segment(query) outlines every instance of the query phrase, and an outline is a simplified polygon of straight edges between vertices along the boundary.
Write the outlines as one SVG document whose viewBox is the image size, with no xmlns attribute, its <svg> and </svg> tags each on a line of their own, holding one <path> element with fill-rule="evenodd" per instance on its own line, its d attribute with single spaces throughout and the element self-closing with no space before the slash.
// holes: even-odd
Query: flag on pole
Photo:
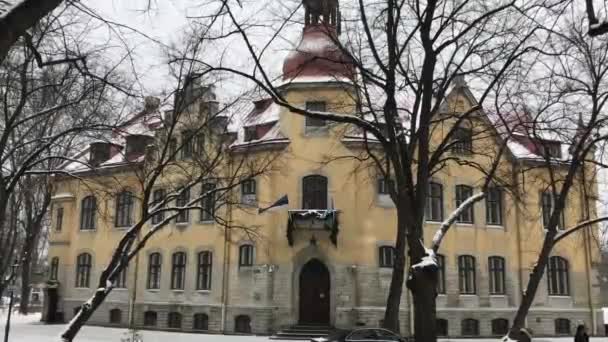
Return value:
<svg viewBox="0 0 608 342">
<path fill-rule="evenodd" d="M 285 207 L 289 204 L 287 195 L 285 195 L 271 205 L 265 208 L 259 208 L 258 210 L 258 214 L 261 214 L 269 210 L 275 210 L 280 208 Z"/>
</svg>

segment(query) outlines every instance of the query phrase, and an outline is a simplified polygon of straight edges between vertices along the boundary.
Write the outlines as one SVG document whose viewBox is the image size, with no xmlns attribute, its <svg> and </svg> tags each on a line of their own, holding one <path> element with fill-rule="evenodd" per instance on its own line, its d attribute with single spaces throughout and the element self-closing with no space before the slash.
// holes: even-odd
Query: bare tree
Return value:
<svg viewBox="0 0 608 342">
<path fill-rule="evenodd" d="M 0 255 L 0 293 L 6 286 L 6 276 L 14 260 L 24 258 L 28 265 L 33 252 L 30 248 L 36 248 L 41 226 L 50 199 L 44 196 L 39 198 L 30 193 L 35 182 L 48 186 L 47 176 L 72 153 L 71 147 L 74 143 L 74 137 L 85 131 L 95 134 L 112 126 L 112 122 L 120 119 L 106 116 L 107 109 L 113 106 L 110 95 L 116 84 L 113 70 L 109 65 L 107 69 L 94 65 L 87 65 L 79 58 L 54 63 L 57 50 L 81 49 L 80 41 L 70 34 L 70 25 L 78 22 L 66 16 L 64 24 L 54 20 L 44 21 L 19 42 L 18 46 L 11 50 L 3 62 L 0 71 L 0 104 L 2 112 L 0 119 L 0 233 L 2 244 Z M 18 200 L 20 210 L 11 205 L 11 199 Z M 17 220 L 15 225 L 10 220 Z"/>
<path fill-rule="evenodd" d="M 115 145 L 119 142 L 126 143 L 125 148 L 111 159 L 120 161 L 128 171 L 128 176 L 120 175 L 106 177 L 101 180 L 86 177 L 103 171 L 107 164 L 90 162 L 86 153 L 71 165 L 66 165 L 60 173 L 69 180 L 73 177 L 78 177 L 95 193 L 116 196 L 116 190 L 128 186 L 132 189 L 130 195 L 140 204 L 140 208 L 117 244 L 111 258 L 99 277 L 96 291 L 80 308 L 61 335 L 63 340 L 72 341 L 86 322 L 114 288 L 114 282 L 156 234 L 166 228 L 169 223 L 196 213 L 217 223 L 222 229 L 243 231 L 254 239 L 257 235 L 257 227 L 233 219 L 225 211 L 238 209 L 241 203 L 236 197 L 235 189 L 245 181 L 272 171 L 283 152 L 278 151 L 261 156 L 254 153 L 255 147 L 241 146 L 235 149 L 236 132 L 229 129 L 231 121 L 238 121 L 242 109 L 241 94 L 233 101 L 220 106 L 212 87 L 207 85 L 216 81 L 197 73 L 197 68 L 185 58 L 176 58 L 203 51 L 207 42 L 203 39 L 186 42 L 183 51 L 173 51 L 171 69 L 176 85 L 169 108 L 161 111 L 159 106 L 160 102 L 148 97 L 144 110 L 135 115 L 124 125 L 117 128 L 111 138 L 103 144 Z M 146 148 L 133 153 L 133 143 Z"/>
<path fill-rule="evenodd" d="M 598 241 L 598 224 L 608 219 L 604 216 L 597 217 L 595 204 L 598 200 L 597 171 L 607 166 L 602 162 L 607 137 L 605 129 L 608 117 L 608 46 L 605 40 L 590 38 L 586 33 L 582 20 L 583 16 L 575 11 L 574 19 L 558 26 L 552 33 L 552 42 L 544 52 L 545 58 L 539 60 L 535 75 L 531 75 L 535 85 L 526 102 L 532 104 L 524 133 L 542 152 L 543 158 L 527 172 L 532 173 L 540 168 L 550 176 L 543 183 L 552 202 L 550 210 L 546 212 L 545 223 L 546 232 L 537 260 L 532 269 L 518 310 L 508 337 L 516 338 L 524 324 L 554 247 L 559 242 L 580 231 L 585 251 L 592 250 L 591 241 Z M 577 194 L 581 196 L 575 200 L 581 203 L 579 223 L 565 229 L 562 222 L 568 202 Z M 550 145 L 551 140 L 571 142 L 565 156 L 557 155 Z M 586 258 L 591 259 L 598 256 L 586 251 Z"/>
<path fill-rule="evenodd" d="M 213 64 L 201 59 L 196 61 L 209 73 L 227 72 L 250 80 L 266 92 L 277 103 L 294 113 L 314 118 L 352 125 L 369 147 L 367 152 L 385 178 L 394 178 L 396 185 L 391 194 L 397 213 L 396 257 L 383 324 L 387 328 L 398 331 L 398 314 L 406 270 L 405 250 L 408 250 L 411 265 L 407 285 L 413 295 L 415 336 L 417 341 L 435 341 L 435 300 L 438 269 L 434 255 L 440 245 L 443 236 L 462 211 L 485 197 L 485 191 L 491 183 L 501 183 L 498 171 L 510 133 L 488 130 L 487 116 L 482 112 L 482 103 L 497 84 L 538 41 L 534 35 L 538 28 L 528 17 L 541 14 L 534 3 L 523 8 L 510 1 L 449 3 L 429 2 L 406 3 L 388 0 L 370 4 L 359 1 L 348 7 L 342 6 L 343 28 L 335 19 L 334 2 L 328 0 L 321 5 L 311 4 L 306 11 L 304 23 L 319 23 L 322 37 L 334 45 L 319 53 L 308 46 L 302 48 L 303 62 L 299 69 L 283 75 L 283 83 L 297 82 L 300 75 L 308 76 L 305 68 L 317 61 L 331 65 L 329 78 L 350 84 L 357 112 L 345 114 L 337 112 L 308 110 L 288 101 L 276 86 L 276 81 L 264 63 L 267 53 L 282 35 L 287 23 L 297 19 L 297 8 L 288 8 L 289 15 L 276 26 L 268 27 L 268 40 L 252 40 L 252 32 L 265 26 L 225 1 L 218 1 L 219 13 L 233 24 L 219 29 L 218 36 L 240 36 L 245 49 L 254 62 L 250 69 L 232 66 L 228 63 Z M 443 224 L 432 244 L 427 248 L 423 242 L 424 216 L 428 193 L 429 178 L 449 164 L 462 164 L 480 172 L 481 192 L 463 203 Z M 484 162 L 470 162 L 450 152 L 466 139 L 459 135 L 459 128 L 469 125 L 478 140 L 503 141 L 496 147 L 474 151 Z M 447 96 L 467 87 L 464 82 L 465 76 L 481 87 L 476 101 L 470 92 L 464 96 L 474 101 L 470 109 L 446 108 Z M 344 41 L 337 39 L 340 28 L 346 37 Z M 448 127 L 443 134 L 437 129 L 442 123 Z M 261 16 L 264 22 L 277 22 Z M 327 42 L 315 43 L 325 47 Z M 517 25 L 518 33 L 512 30 Z"/>
</svg>

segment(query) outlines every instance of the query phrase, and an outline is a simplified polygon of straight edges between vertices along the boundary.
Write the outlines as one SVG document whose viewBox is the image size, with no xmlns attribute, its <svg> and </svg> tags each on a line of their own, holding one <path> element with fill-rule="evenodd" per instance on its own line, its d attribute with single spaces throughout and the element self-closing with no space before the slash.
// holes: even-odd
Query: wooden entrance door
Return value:
<svg viewBox="0 0 608 342">
<path fill-rule="evenodd" d="M 330 317 L 330 278 L 328 269 L 322 262 L 316 259 L 313 259 L 305 264 L 300 273 L 299 286 L 299 320 L 301 324 L 308 324 L 329 325 Z"/>
</svg>

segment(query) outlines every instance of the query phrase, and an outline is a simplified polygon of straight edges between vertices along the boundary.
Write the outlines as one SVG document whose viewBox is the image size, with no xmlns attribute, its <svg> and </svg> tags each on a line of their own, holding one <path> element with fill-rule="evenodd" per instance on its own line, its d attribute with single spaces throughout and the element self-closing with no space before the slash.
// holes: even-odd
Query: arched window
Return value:
<svg viewBox="0 0 608 342">
<path fill-rule="evenodd" d="M 568 260 L 558 256 L 550 257 L 548 267 L 548 289 L 549 295 L 569 296 L 569 269 Z"/>
<path fill-rule="evenodd" d="M 249 244 L 245 244 L 240 246 L 239 251 L 239 266 L 252 266 L 254 262 L 254 249 L 253 245 Z"/>
<path fill-rule="evenodd" d="M 457 185 L 455 188 L 455 192 L 456 206 L 457 208 L 464 202 L 473 195 L 473 188 L 469 186 L 465 185 Z M 474 223 L 474 208 L 473 210 L 474 205 L 471 205 L 463 211 L 461 213 L 458 217 L 457 222 L 464 223 Z"/>
<path fill-rule="evenodd" d="M 427 198 L 427 202 L 425 214 L 427 221 L 443 221 L 443 189 L 442 185 L 438 183 L 430 182 L 429 185 Z"/>
<path fill-rule="evenodd" d="M 558 335 L 570 335 L 571 333 L 570 320 L 565 318 L 559 318 L 555 319 L 555 333 Z"/>
<path fill-rule="evenodd" d="M 197 290 L 211 290 L 212 270 L 212 253 L 209 251 L 203 251 L 198 254 L 197 277 Z"/>
<path fill-rule="evenodd" d="M 326 177 L 318 175 L 311 175 L 303 178 L 303 209 L 327 209 L 327 191 L 328 181 Z"/>
<path fill-rule="evenodd" d="M 209 319 L 207 314 L 203 313 L 195 313 L 193 319 L 193 329 L 196 330 L 209 330 L 208 326 L 209 322 Z"/>
<path fill-rule="evenodd" d="M 186 257 L 186 252 L 175 252 L 172 257 L 172 270 L 171 289 L 176 290 L 183 290 L 185 282 Z"/>
<path fill-rule="evenodd" d="M 436 255 L 438 270 L 437 289 L 437 293 L 441 294 L 445 294 L 445 258 L 442 254 L 438 254 Z"/>
<path fill-rule="evenodd" d="M 436 328 L 437 336 L 439 336 L 443 337 L 448 336 L 448 320 L 439 318 L 436 321 Z"/>
<path fill-rule="evenodd" d="M 502 318 L 498 318 L 491 321 L 492 333 L 492 335 L 499 336 L 504 336 L 507 334 L 509 327 L 509 321 L 506 319 Z"/>
<path fill-rule="evenodd" d="M 57 257 L 53 257 L 51 263 L 49 278 L 51 280 L 57 280 L 58 278 L 59 258 Z"/>
<path fill-rule="evenodd" d="M 380 246 L 379 249 L 379 267 L 386 268 L 391 268 L 394 266 L 395 252 L 394 248 L 391 246 Z"/>
<path fill-rule="evenodd" d="M 120 309 L 116 308 L 111 310 L 110 309 L 109 315 L 110 315 L 109 319 L 111 324 L 120 324 L 122 320 L 122 312 Z"/>
<path fill-rule="evenodd" d="M 461 334 L 464 336 L 478 336 L 479 334 L 479 323 L 478 321 L 474 319 L 469 318 L 467 319 L 462 320 L 461 325 Z"/>
<path fill-rule="evenodd" d="M 475 258 L 470 255 L 463 255 L 458 257 L 459 275 L 459 286 L 461 294 L 476 294 L 476 279 Z"/>
<path fill-rule="evenodd" d="M 489 286 L 490 294 L 505 294 L 505 261 L 503 257 L 497 256 L 492 256 L 488 258 L 489 278 Z"/>
<path fill-rule="evenodd" d="M 245 315 L 240 315 L 235 318 L 235 332 L 240 333 L 245 333 L 250 334 L 251 332 L 251 320 L 249 316 Z"/>
<path fill-rule="evenodd" d="M 206 183 L 202 185 L 201 189 L 202 194 L 208 194 L 201 198 L 200 221 L 214 221 L 215 217 L 215 206 L 216 192 L 212 190 L 216 189 L 216 185 L 212 183 Z"/>
<path fill-rule="evenodd" d="M 128 191 L 123 191 L 117 195 L 116 200 L 115 223 L 115 227 L 129 227 L 132 223 L 133 201 L 133 194 Z"/>
<path fill-rule="evenodd" d="M 176 329 L 180 329 L 182 325 L 182 316 L 180 313 L 176 312 L 170 312 L 168 315 L 168 320 L 167 322 L 168 328 Z"/>
<path fill-rule="evenodd" d="M 91 255 L 87 253 L 83 253 L 78 255 L 76 265 L 76 283 L 75 288 L 89 288 L 90 276 L 91 264 L 92 260 Z"/>
<path fill-rule="evenodd" d="M 156 326 L 157 324 L 157 312 L 153 311 L 146 311 L 144 314 L 144 326 Z"/>
<path fill-rule="evenodd" d="M 81 215 L 80 230 L 91 230 L 95 229 L 96 213 L 97 208 L 96 203 L 96 198 L 93 196 L 86 196 L 81 202 Z"/>
<path fill-rule="evenodd" d="M 161 268 L 162 260 L 160 253 L 151 253 L 149 256 L 148 270 L 148 274 L 147 289 L 159 289 L 160 287 Z"/>
</svg>

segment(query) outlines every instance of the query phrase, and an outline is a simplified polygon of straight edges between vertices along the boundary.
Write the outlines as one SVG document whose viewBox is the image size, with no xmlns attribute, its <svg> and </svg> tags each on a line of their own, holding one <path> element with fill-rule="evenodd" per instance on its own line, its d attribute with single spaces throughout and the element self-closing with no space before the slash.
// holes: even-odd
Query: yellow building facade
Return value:
<svg viewBox="0 0 608 342">
<path fill-rule="evenodd" d="M 363 138 L 347 127 L 303 118 L 267 100 L 257 101 L 227 148 L 227 162 L 243 157 L 262 159 L 269 154 L 277 155 L 272 168 L 230 192 L 231 200 L 214 213 L 245 229 L 227 229 L 196 209 L 168 224 L 147 243 L 102 306 L 94 314 L 89 324 L 126 326 L 131 322 L 137 327 L 186 331 L 236 332 L 268 334 L 295 324 L 343 327 L 380 325 L 392 274 L 392 248 L 396 234 L 396 210 L 377 171 L 353 157 L 364 153 Z M 489 336 L 502 334 L 515 313 L 543 239 L 543 205 L 548 206 L 551 200 L 544 197 L 547 175 L 524 140 L 510 142 L 499 172 L 509 191 L 497 191 L 473 207 L 447 234 L 439 251 L 441 275 L 437 301 L 438 333 L 445 336 Z M 138 200 L 124 202 L 120 195 L 126 189 L 136 193 L 138 178 L 131 166 L 143 161 L 126 157 L 129 147 L 115 143 L 95 170 L 72 169 L 79 178 L 56 178 L 49 255 L 50 275 L 56 286 L 56 309 L 67 321 L 96 288 L 97 279 L 129 224 L 119 219 L 118 209 L 138 214 Z M 597 279 L 598 248 L 591 229 L 574 234 L 557 245 L 526 324 L 538 335 L 571 334 L 582 321 L 596 333 L 601 322 L 599 287 L 594 286 Z M 432 180 L 424 237 L 429 242 L 442 222 L 469 193 L 477 193 L 483 182 L 483 174 L 459 163 L 448 163 Z M 349 113 L 356 112 L 352 85 L 342 80 L 308 75 L 292 77 L 279 88 L 287 100 L 298 107 Z M 567 227 L 595 214 L 592 196 L 585 197 L 578 182 L 571 193 L 563 223 Z M 476 103 L 465 83 L 454 84 L 443 111 L 463 112 Z M 412 331 L 411 301 L 404 287 L 400 317 L 401 332 L 407 336 Z M 471 141 L 473 151 L 496 151 L 499 143 L 493 135 Z M 286 194 L 289 199 L 288 208 L 258 213 L 257 207 L 267 207 Z M 494 130 L 480 111 L 471 130 L 482 132 Z M 142 119 L 151 136 L 162 121 Z M 458 157 L 474 159 L 488 165 L 492 158 L 467 153 Z M 438 138 L 448 133 L 449 125 L 445 123 L 432 131 Z M 596 192 L 595 181 L 589 176 L 587 194 Z M 80 155 L 85 160 L 92 160 L 95 146 Z M 313 22 L 306 25 L 302 41 L 314 30 Z M 171 187 L 163 182 L 173 176 L 165 175 L 156 188 Z M 559 153 L 567 154 L 567 145 L 558 143 Z M 204 191 L 199 183 L 191 192 Z M 143 111 L 157 111 L 153 105 Z"/>
</svg>

